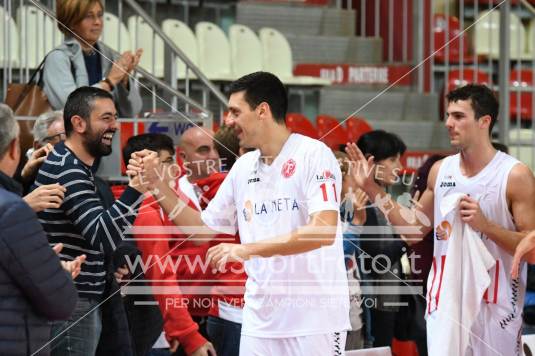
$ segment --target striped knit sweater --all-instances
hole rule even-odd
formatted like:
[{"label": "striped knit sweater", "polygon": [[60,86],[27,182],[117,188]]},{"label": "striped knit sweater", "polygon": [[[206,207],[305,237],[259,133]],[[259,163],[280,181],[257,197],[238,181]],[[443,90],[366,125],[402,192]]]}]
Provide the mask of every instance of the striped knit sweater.
[{"label": "striped knit sweater", "polygon": [[128,187],[121,196],[108,210],[104,209],[96,191],[93,172],[90,167],[77,158],[62,142],[56,145],[40,169],[33,188],[43,185],[57,183],[65,187],[66,191],[63,203],[59,209],[47,209],[37,214],[51,244],[63,243],[64,247],[60,255],[61,260],[71,260],[82,254],[86,254],[87,260],[82,266],[82,271],[74,282],[81,297],[99,299],[104,290],[106,270],[105,265],[105,255],[109,256],[116,248],[122,240],[124,228],[132,225],[134,221],[140,204],[143,200],[143,196],[133,188]]}]

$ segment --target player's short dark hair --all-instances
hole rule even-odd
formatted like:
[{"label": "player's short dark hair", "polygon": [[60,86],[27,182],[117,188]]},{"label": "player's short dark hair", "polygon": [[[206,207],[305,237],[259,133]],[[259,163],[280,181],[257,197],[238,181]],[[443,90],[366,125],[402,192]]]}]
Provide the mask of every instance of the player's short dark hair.
[{"label": "player's short dark hair", "polygon": [[96,99],[109,99],[113,101],[113,96],[108,92],[102,89],[95,87],[84,86],[77,89],[70,93],[68,97],[63,111],[64,125],[66,136],[70,136],[73,130],[71,119],[74,115],[82,117],[86,121],[90,120],[91,113],[93,110],[93,104]]},{"label": "player's short dark hair", "polygon": [[455,102],[462,100],[470,100],[473,109],[475,114],[475,119],[477,120],[486,115],[490,115],[491,121],[489,128],[489,134],[490,134],[498,118],[499,108],[499,103],[494,92],[487,86],[479,84],[469,84],[453,90],[446,95],[447,103]]},{"label": "player's short dark hair", "polygon": [[229,95],[239,92],[244,91],[244,98],[251,108],[255,109],[260,103],[265,102],[269,105],[271,111],[276,122],[280,123],[284,123],[288,107],[288,99],[286,90],[282,82],[273,73],[259,71],[244,76],[231,83],[229,90]]}]

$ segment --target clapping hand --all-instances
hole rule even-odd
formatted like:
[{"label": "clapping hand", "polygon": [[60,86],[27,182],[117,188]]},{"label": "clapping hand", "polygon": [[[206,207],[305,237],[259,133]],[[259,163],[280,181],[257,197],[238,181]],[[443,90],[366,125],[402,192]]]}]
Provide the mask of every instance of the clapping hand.
[{"label": "clapping hand", "polygon": [[[71,274],[72,279],[74,279],[80,274],[81,270],[81,265],[85,262],[86,258],[86,255],[81,255],[76,257],[73,261],[60,261],[62,268]],[[54,252],[59,255],[63,247],[63,244],[59,243],[53,247]]]}]

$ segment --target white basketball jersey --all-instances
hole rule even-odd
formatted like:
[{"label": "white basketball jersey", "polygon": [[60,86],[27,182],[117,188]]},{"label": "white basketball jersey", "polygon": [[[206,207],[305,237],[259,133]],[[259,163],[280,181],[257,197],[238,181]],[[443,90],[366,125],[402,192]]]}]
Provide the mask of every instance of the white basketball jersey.
[{"label": "white basketball jersey", "polygon": [[[432,265],[427,284],[427,307],[426,314],[430,315],[444,304],[449,304],[440,300],[443,274],[452,222],[440,214],[440,203],[443,197],[452,193],[466,193],[479,202],[482,211],[486,218],[509,230],[516,231],[512,216],[507,206],[506,192],[508,177],[511,170],[519,161],[503,152],[497,152],[489,164],[475,176],[471,177],[463,176],[460,169],[460,153],[444,159],[438,173],[434,189],[435,198],[434,203],[434,255]],[[503,329],[518,330],[522,322],[521,318],[524,299],[527,272],[527,268],[524,263],[519,280],[513,280],[510,274],[513,257],[485,235],[479,234],[486,247],[496,261],[495,267],[489,271],[491,278],[491,284],[483,296],[485,308],[493,316],[494,324],[488,327],[498,327]]]},{"label": "white basketball jersey", "polygon": [[[271,165],[264,164],[259,150],[247,153],[238,159],[208,206],[202,213],[204,224],[218,230],[224,223],[233,235],[238,228],[242,243],[256,243],[279,236],[284,236],[307,224],[312,214],[322,211],[339,211],[339,199],[342,179],[339,165],[330,149],[319,141],[297,134],[292,133]],[[335,243],[308,252],[284,256],[274,256],[267,258],[252,258],[244,262],[247,278],[241,334],[260,338],[286,338],[329,333],[349,330],[349,292],[343,253],[341,224],[338,220]]]}]

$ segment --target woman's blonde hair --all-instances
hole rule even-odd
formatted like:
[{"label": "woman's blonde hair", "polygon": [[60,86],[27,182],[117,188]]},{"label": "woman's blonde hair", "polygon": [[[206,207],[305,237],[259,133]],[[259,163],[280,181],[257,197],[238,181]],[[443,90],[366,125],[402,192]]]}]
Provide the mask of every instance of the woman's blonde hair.
[{"label": "woman's blonde hair", "polygon": [[95,4],[99,4],[103,10],[104,8],[101,0],[57,0],[56,13],[58,22],[57,25],[60,31],[67,35],[71,35],[70,29],[72,31],[74,27],[84,19],[86,15],[89,11]]}]

